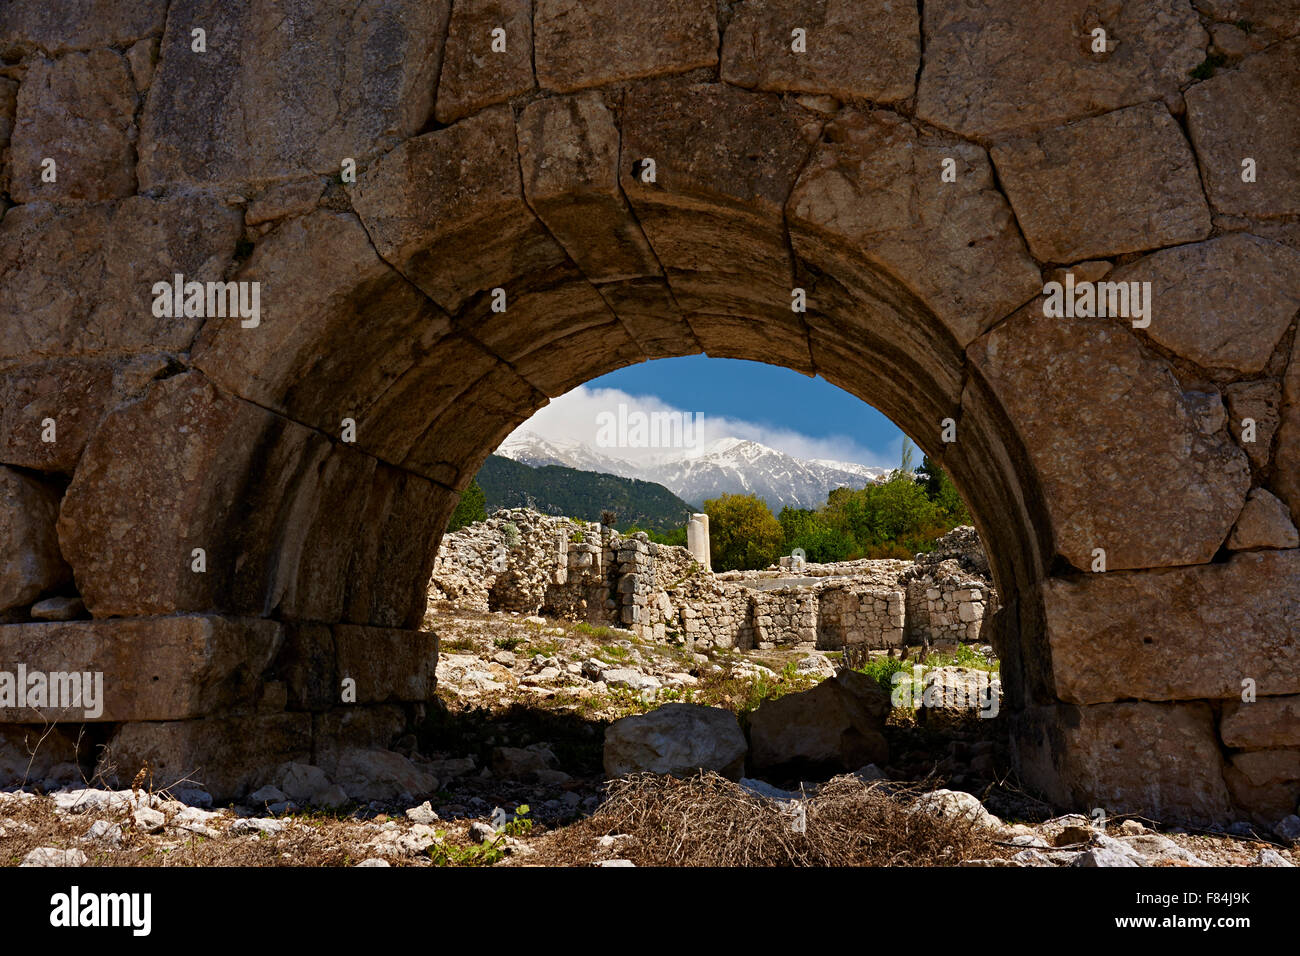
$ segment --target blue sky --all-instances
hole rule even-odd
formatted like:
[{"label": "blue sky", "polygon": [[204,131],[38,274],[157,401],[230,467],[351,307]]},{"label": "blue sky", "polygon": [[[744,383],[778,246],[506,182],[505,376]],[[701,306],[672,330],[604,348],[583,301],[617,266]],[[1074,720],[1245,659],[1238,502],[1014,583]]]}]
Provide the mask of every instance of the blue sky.
[{"label": "blue sky", "polygon": [[897,467],[903,434],[888,418],[860,400],[820,378],[810,378],[782,367],[747,361],[691,356],[649,361],[602,376],[552,402],[523,427],[548,439],[575,438],[590,443],[594,410],[614,407],[620,401],[649,410],[665,407],[703,415],[712,421],[709,437],[748,437],[801,458],[831,458],[884,467]]}]

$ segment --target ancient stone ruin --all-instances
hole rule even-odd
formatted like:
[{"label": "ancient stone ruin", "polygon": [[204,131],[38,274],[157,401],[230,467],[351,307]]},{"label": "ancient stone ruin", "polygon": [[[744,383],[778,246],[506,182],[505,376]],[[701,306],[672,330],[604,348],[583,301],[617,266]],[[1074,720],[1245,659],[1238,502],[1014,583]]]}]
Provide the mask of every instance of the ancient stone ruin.
[{"label": "ancient stone ruin", "polygon": [[643,532],[627,537],[599,525],[547,516],[525,509],[510,509],[443,537],[430,584],[430,596],[463,608],[540,615],[624,628],[650,641],[742,649],[784,647],[827,650],[897,648],[907,644],[931,645],[979,641],[986,608],[996,607],[996,597],[975,529],[960,527],[944,537],[934,553],[919,556],[916,563],[894,560],[803,565],[795,576],[780,569],[715,574],[703,567],[689,549],[652,543]]},{"label": "ancient stone ruin", "polygon": [[[1020,780],[1061,805],[1202,821],[1293,814],[1300,791],[1300,353],[1295,332],[1300,251],[1300,44],[1296,19],[1255,2],[1143,0],[1101,7],[1067,0],[1026,17],[1012,0],[892,2],[525,0],[362,0],[353,4],[89,0],[72,19],[55,3],[7,3],[0,12],[0,614],[6,779],[28,763],[22,735],[58,717],[38,759],[173,778],[198,771],[216,792],[240,793],[257,767],[295,760],[323,765],[341,744],[388,745],[433,694],[437,635],[420,631],[428,580],[448,514],[487,453],[550,398],[629,362],[697,353],[763,361],[825,377],[891,416],[960,486],[986,546],[999,603],[983,624],[1001,659]],[[15,693],[19,675],[102,675],[101,709]],[[791,27],[806,29],[806,49],[790,49]]]}]

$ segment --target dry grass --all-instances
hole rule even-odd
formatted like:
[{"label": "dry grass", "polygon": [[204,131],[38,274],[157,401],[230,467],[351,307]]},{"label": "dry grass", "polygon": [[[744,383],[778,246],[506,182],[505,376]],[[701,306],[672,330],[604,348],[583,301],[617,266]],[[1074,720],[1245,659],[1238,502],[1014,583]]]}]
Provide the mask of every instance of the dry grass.
[{"label": "dry grass", "polygon": [[[551,835],[527,863],[549,865],[577,865],[601,856],[625,858],[641,866],[952,866],[963,860],[1007,855],[1007,850],[994,844],[992,834],[963,820],[944,819],[911,809],[920,793],[848,777],[835,778],[803,803],[803,827],[783,805],[752,794],[715,773],[703,773],[685,780],[646,774],[611,782],[609,798],[592,818]],[[610,851],[596,852],[600,836],[625,835]]]}]

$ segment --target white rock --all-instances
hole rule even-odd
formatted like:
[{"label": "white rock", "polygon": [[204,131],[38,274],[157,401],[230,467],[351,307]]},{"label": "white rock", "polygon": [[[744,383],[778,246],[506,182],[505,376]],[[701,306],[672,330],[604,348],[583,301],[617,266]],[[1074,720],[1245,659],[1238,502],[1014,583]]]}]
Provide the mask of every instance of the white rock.
[{"label": "white rock", "polygon": [[915,810],[930,813],[943,818],[971,820],[977,826],[996,829],[1002,826],[1001,820],[987,811],[976,797],[966,792],[941,789],[923,795],[916,801]]},{"label": "white rock", "polygon": [[166,817],[162,812],[148,807],[142,807],[133,812],[132,818],[133,823],[137,829],[144,833],[151,834],[161,832],[166,825]]},{"label": "white rock", "polygon": [[29,852],[20,863],[20,867],[74,867],[84,865],[88,859],[85,853],[78,849],[65,850],[52,847],[38,847]]}]

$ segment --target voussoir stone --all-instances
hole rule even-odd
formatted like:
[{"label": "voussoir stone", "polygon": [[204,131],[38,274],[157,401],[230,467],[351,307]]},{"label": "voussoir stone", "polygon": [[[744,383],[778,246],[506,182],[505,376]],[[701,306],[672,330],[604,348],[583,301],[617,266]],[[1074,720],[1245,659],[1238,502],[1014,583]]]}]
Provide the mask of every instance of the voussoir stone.
[{"label": "voussoir stone", "polygon": [[[55,60],[37,59],[31,63],[18,91],[16,119],[10,146],[10,195],[17,201],[96,201],[124,197],[136,192],[134,143],[137,133],[134,123],[136,94],[125,59],[113,50],[96,50],[89,53],[72,53]],[[50,159],[54,162],[55,182],[42,181]]]},{"label": "voussoir stone", "polygon": [[13,2],[0,6],[0,55],[6,56],[35,49],[48,54],[128,45],[141,38],[161,32],[168,4],[166,0],[139,0],[126,4],[113,0],[59,0],[39,3]]},{"label": "voussoir stone", "polygon": [[[1188,130],[1201,164],[1201,172],[1215,212],[1266,219],[1300,214],[1300,126],[1294,119],[1300,112],[1300,39],[1292,39],[1243,60],[1238,69],[1225,71],[1189,88],[1185,94]],[[1243,181],[1243,160],[1254,159],[1255,181]]]},{"label": "voussoir stone", "polygon": [[[642,85],[630,91],[625,104],[622,145],[622,186],[664,270],[675,298],[684,311],[732,316],[754,336],[759,328],[780,339],[782,352],[808,354],[804,331],[791,309],[793,267],[785,234],[784,208],[820,123],[813,115],[771,94],[749,93],[724,84],[695,83],[677,79]],[[706,339],[707,326],[696,325],[706,352],[726,355],[727,342]],[[652,158],[656,165],[655,182],[645,182],[644,163]],[[810,369],[810,356],[789,367]]]},{"label": "voussoir stone", "polygon": [[[260,284],[260,317],[258,327],[245,329],[239,316],[208,319],[193,350],[193,364],[229,390],[298,420],[336,434],[343,416],[358,422],[357,444],[366,449],[381,446],[398,461],[419,435],[406,428],[395,434],[388,421],[381,426],[371,409],[384,404],[387,389],[418,362],[421,353],[447,334],[451,326],[421,292],[378,256],[357,216],[324,209],[282,223],[259,243],[236,279]],[[429,409],[437,409],[433,392],[425,394]]]},{"label": "voussoir stone", "polygon": [[1109,256],[1203,239],[1211,232],[1210,216],[1193,154],[1177,123],[1163,104],[1148,103],[997,143],[990,153],[1033,256],[1043,262],[1068,262]]},{"label": "voussoir stone", "polygon": [[[842,100],[864,99],[879,103],[893,103],[913,95],[920,57],[920,33],[916,7],[891,0],[751,0],[737,7],[723,37],[721,79],[745,88],[827,94]],[[792,30],[804,30],[805,50],[795,52]]]},{"label": "voussoir stone", "polygon": [[59,509],[59,493],[35,478],[0,465],[0,611],[29,605],[42,594],[52,590],[68,580],[71,573],[60,552],[55,524]]},{"label": "voussoir stone", "polygon": [[[564,264],[565,254],[525,204],[521,183],[513,114],[507,106],[492,107],[447,128],[410,139],[378,161],[351,190],[354,205],[381,255],[405,274],[447,312],[456,313],[469,299],[522,273],[542,271]],[[463,255],[467,248],[475,249],[475,256]]]},{"label": "voussoir stone", "polygon": [[448,33],[443,52],[441,75],[438,86],[436,116],[440,123],[450,123],[461,117],[534,89],[532,27],[532,0],[460,0],[453,4]]},{"label": "voussoir stone", "polygon": [[64,357],[83,354],[188,350],[202,318],[154,316],[152,287],[157,282],[172,282],[175,273],[199,282],[220,280],[233,256],[241,228],[241,213],[200,194],[181,194],[163,199],[134,196],[113,204],[61,208],[42,201],[11,208],[0,222],[0,358]]},{"label": "voussoir stone", "polygon": [[1248,495],[1243,509],[1227,541],[1227,548],[1238,551],[1262,548],[1275,548],[1284,549],[1300,547],[1300,536],[1285,504],[1266,490],[1255,487]]},{"label": "voussoir stone", "polygon": [[619,0],[536,0],[534,10],[534,37],[537,79],[542,88],[566,92],[649,76],[679,73],[718,63],[717,9],[714,0],[663,0],[659,3],[630,5]]},{"label": "voussoir stone", "polygon": [[[1246,678],[1254,680],[1263,695],[1300,694],[1300,649],[1293,636],[1300,632],[1300,550],[1237,553],[1227,563],[1161,570],[1095,573],[1049,580],[1044,591],[1047,631],[1057,695],[1065,701],[1086,704],[1130,698],[1165,700],[1238,697]],[[1249,635],[1249,640],[1229,641],[1226,635]]]},{"label": "voussoir stone", "polygon": [[[1143,0],[1101,7],[1087,0],[1025,4],[1016,0],[927,0],[924,6],[925,60],[918,92],[917,116],[935,125],[981,139],[992,138],[1014,131],[1054,124],[1166,96],[1176,96],[1192,69],[1204,59],[1207,36],[1190,4],[1171,0]],[[1106,53],[1092,53],[1095,28],[1106,29]]]},{"label": "voussoir stone", "polygon": [[1231,701],[1225,704],[1220,724],[1220,735],[1225,745],[1232,748],[1261,749],[1300,747],[1300,695],[1283,696],[1262,696],[1250,701]]},{"label": "voussoir stone", "polygon": [[747,744],[734,714],[722,709],[683,703],[669,703],[645,714],[623,718],[615,722],[606,730],[604,748],[604,767],[607,777],[618,777],[629,773],[644,772],[689,776],[700,770],[711,770],[736,781],[743,775]]},{"label": "voussoir stone", "polygon": [[1280,338],[1300,308],[1300,251],[1249,235],[1233,234],[1203,242],[1162,250],[1112,272],[1110,281],[1151,281],[1151,325],[1144,332],[1161,345],[1208,368],[1225,368],[1252,374],[1265,368]]},{"label": "voussoir stone", "polygon": [[528,202],[589,279],[600,282],[658,275],[662,272],[619,186],[620,135],[612,112],[598,93],[586,92],[571,96],[542,99],[527,106],[519,116],[518,137],[524,191]]},{"label": "voussoir stone", "polygon": [[[218,0],[175,0],[170,4],[157,67],[146,102],[139,146],[139,183],[144,190],[172,183],[223,184],[261,183],[298,178],[306,171],[338,175],[345,158],[364,168],[366,158],[423,128],[432,110],[451,0],[361,0],[357,3],[265,0],[236,4]],[[193,52],[191,30],[198,24],[206,30],[206,53]]]},{"label": "voussoir stone", "polygon": [[1042,482],[1057,550],[1078,569],[1090,569],[1098,547],[1104,550],[1107,570],[1205,563],[1215,555],[1240,511],[1251,480],[1246,456],[1223,430],[1204,433],[1201,402],[1182,390],[1166,362],[1146,351],[1130,329],[1112,319],[1091,320],[1044,317],[1040,298],[972,344],[968,354],[1010,412]]},{"label": "voussoir stone", "polygon": [[[948,143],[918,135],[911,123],[891,112],[843,113],[831,122],[800,177],[788,203],[792,231],[813,228],[852,246],[912,288],[946,324],[962,347],[1041,290],[1040,271],[1029,256],[1006,201],[995,185],[991,164],[983,148],[967,143]],[[945,158],[956,161],[956,182],[942,182],[940,176]]]}]

